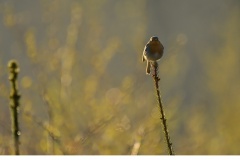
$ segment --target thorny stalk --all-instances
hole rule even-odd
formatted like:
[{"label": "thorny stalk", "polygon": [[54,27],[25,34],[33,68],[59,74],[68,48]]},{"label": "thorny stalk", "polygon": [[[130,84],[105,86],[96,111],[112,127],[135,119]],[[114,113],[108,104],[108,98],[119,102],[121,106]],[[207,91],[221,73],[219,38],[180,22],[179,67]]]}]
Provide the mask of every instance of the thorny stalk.
[{"label": "thorny stalk", "polygon": [[19,145],[20,145],[19,137],[20,137],[19,123],[18,119],[19,103],[20,95],[18,94],[17,83],[17,79],[19,70],[18,66],[16,62],[12,60],[13,61],[9,61],[8,66],[10,71],[10,75],[9,78],[11,86],[10,97],[10,105],[12,121],[12,128],[14,144],[14,149],[15,155],[20,155]]},{"label": "thorny stalk", "polygon": [[158,103],[160,110],[162,123],[163,127],[166,140],[168,148],[169,155],[174,155],[172,145],[167,127],[167,118],[166,120],[165,116],[162,103],[161,98],[160,90],[159,88],[159,84],[160,78],[158,76],[158,63],[156,62],[152,63],[151,64],[152,68],[153,66],[154,73],[152,73],[152,76],[154,81],[156,93]]}]

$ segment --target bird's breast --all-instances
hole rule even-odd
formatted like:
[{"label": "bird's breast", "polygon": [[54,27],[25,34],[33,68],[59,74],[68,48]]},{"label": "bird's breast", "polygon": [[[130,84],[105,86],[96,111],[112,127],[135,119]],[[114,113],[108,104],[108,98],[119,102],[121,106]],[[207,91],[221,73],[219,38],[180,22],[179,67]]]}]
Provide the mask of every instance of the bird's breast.
[{"label": "bird's breast", "polygon": [[162,53],[163,51],[162,47],[160,46],[162,45],[152,45],[150,49],[150,52],[153,53]]}]

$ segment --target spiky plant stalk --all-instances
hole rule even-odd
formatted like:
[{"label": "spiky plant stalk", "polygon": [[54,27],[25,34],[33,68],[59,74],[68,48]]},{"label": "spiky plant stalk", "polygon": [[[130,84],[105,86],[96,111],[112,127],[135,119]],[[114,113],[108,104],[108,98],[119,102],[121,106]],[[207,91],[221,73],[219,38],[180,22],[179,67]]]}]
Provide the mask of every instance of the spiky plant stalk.
[{"label": "spiky plant stalk", "polygon": [[9,78],[11,86],[10,97],[10,105],[12,121],[12,129],[14,145],[14,151],[15,155],[20,155],[19,145],[20,145],[19,137],[20,137],[19,123],[18,119],[19,103],[20,96],[18,93],[17,84],[17,80],[16,82],[18,75],[19,69],[17,64],[16,61],[11,60],[10,62],[9,60],[8,66],[10,71],[10,75]]},{"label": "spiky plant stalk", "polygon": [[154,71],[153,70],[152,76],[154,81],[156,93],[158,104],[160,110],[161,116],[161,118],[160,118],[162,122],[164,132],[167,144],[169,155],[174,155],[172,145],[167,127],[167,120],[166,120],[164,112],[162,103],[161,98],[160,90],[159,87],[159,83],[160,79],[158,75],[158,63],[156,62],[152,62],[151,65]]}]

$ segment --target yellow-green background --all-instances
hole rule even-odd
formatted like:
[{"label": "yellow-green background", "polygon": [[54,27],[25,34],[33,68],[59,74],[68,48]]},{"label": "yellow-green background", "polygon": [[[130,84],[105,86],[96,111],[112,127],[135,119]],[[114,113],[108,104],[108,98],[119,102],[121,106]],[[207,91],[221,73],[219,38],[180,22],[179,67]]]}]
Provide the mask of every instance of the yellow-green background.
[{"label": "yellow-green background", "polygon": [[[19,90],[21,95],[19,116],[21,132],[21,154],[68,154],[101,155],[130,155],[134,145],[141,144],[137,154],[144,155],[168,154],[161,127],[152,78],[144,73],[146,64],[141,62],[141,57],[144,46],[152,35],[157,35],[165,48],[164,56],[159,63],[159,69],[161,94],[167,119],[169,130],[175,153],[196,155],[205,154],[240,154],[240,46],[240,1],[234,0],[142,0],[0,0],[0,154],[12,154],[11,120],[9,110],[9,88],[7,63],[11,59],[16,59],[20,65]],[[53,134],[57,140],[52,140],[48,133]]]}]

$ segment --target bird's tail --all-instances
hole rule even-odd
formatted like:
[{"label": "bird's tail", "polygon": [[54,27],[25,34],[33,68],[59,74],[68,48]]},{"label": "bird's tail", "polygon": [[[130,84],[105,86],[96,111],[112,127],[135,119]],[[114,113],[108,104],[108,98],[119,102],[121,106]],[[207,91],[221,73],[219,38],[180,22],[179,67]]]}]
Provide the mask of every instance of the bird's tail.
[{"label": "bird's tail", "polygon": [[147,61],[146,72],[146,74],[150,74],[150,63],[151,62]]}]

